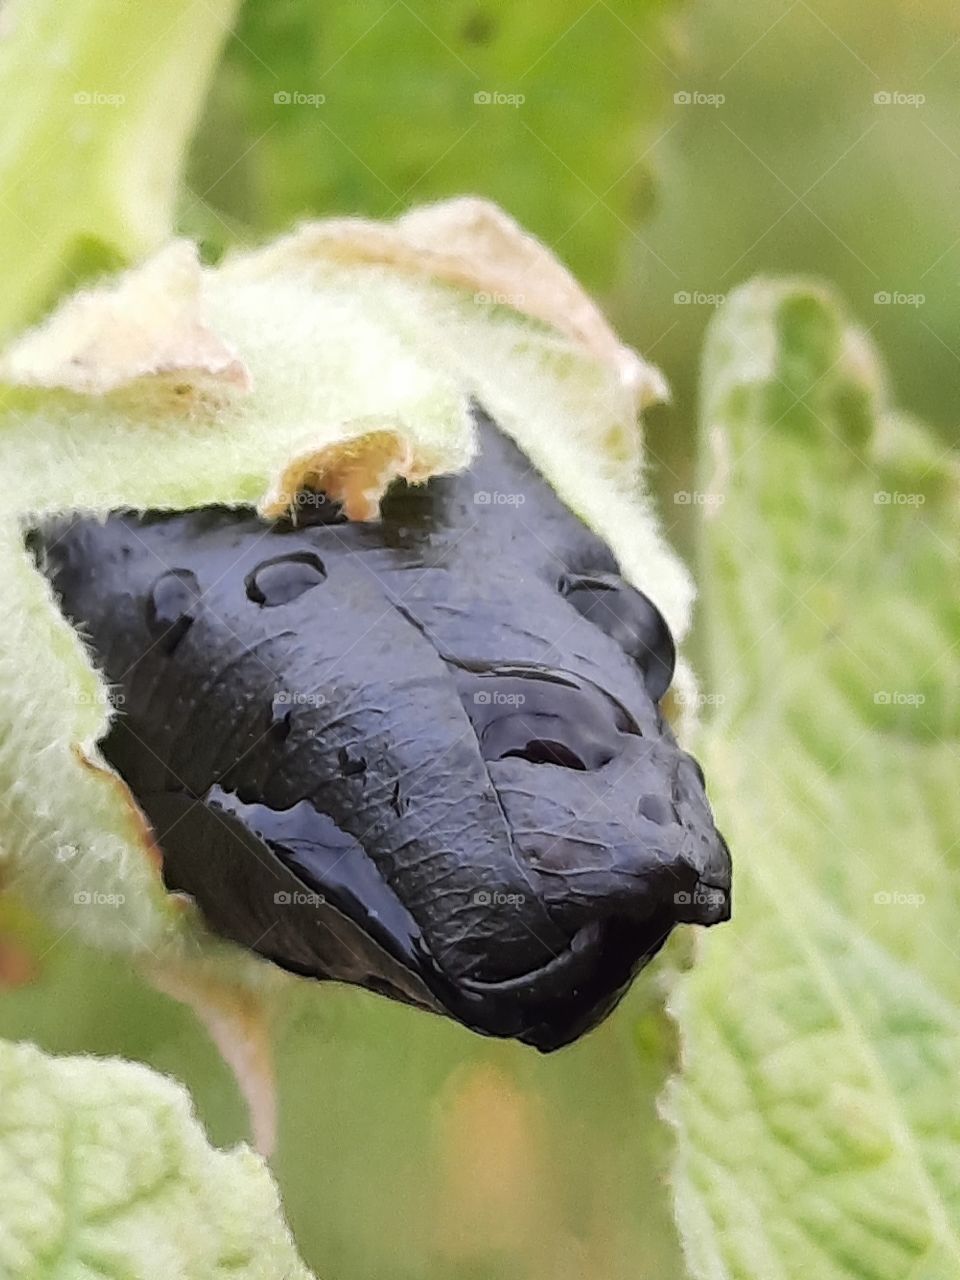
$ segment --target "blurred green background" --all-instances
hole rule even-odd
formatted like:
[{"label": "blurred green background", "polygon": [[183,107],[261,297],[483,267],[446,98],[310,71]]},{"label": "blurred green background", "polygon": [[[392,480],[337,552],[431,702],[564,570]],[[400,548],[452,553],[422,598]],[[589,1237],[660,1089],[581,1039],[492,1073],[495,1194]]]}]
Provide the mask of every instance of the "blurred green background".
[{"label": "blurred green background", "polygon": [[[835,283],[884,351],[905,404],[955,440],[960,366],[955,320],[960,271],[960,42],[960,11],[946,0],[820,0],[674,2],[670,0],[562,0],[511,7],[474,0],[247,5],[226,52],[193,153],[188,218],[215,245],[245,229],[258,235],[317,212],[396,214],[408,204],[470,190],[493,197],[549,242],[604,300],[626,337],[667,370],[675,392],[675,413],[654,428],[654,451],[668,463],[689,437],[701,336],[718,298],[759,272],[815,274]],[[322,106],[275,105],[274,93],[324,95]],[[475,92],[525,96],[521,105],[475,104]]]},{"label": "blurred green background", "polygon": [[[671,495],[688,484],[702,334],[720,298],[758,271],[813,273],[834,281],[885,353],[902,403],[956,440],[960,361],[954,323],[960,254],[958,218],[960,13],[948,2],[708,0],[704,3],[544,0],[510,7],[474,0],[249,2],[229,35],[189,162],[179,221],[213,259],[234,242],[256,240],[305,216],[332,213],[395,214],[411,204],[466,191],[491,196],[552,245],[605,303],[625,336],[666,371],[676,398],[649,423],[649,452],[668,528],[683,546],[687,535]],[[664,965],[644,976],[619,1013],[585,1042],[547,1060],[356,992],[300,987],[277,1019],[282,1134],[276,1165],[292,1227],[318,1277],[670,1280],[682,1274],[666,1186],[671,1146],[652,1101],[672,1067],[674,1040],[662,1008]],[[143,1059],[187,1082],[214,1139],[228,1144],[247,1132],[236,1086],[190,1013],[148,989],[120,963],[42,933],[34,922],[10,916],[3,972],[38,975],[0,1001],[0,1036],[31,1037],[50,1050],[116,1053]]]}]

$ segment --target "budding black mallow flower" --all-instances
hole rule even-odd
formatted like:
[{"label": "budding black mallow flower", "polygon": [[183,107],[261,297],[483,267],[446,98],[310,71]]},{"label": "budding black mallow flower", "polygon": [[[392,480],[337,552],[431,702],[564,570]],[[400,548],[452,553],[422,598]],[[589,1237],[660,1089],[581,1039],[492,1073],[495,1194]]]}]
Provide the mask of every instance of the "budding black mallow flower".
[{"label": "budding black mallow flower", "polygon": [[602,1019],[679,922],[712,924],[729,916],[730,858],[711,816],[699,767],[677,744],[659,704],[673,676],[674,642],[655,604],[623,580],[610,547],[576,518],[513,442],[478,410],[480,449],[469,471],[391,487],[375,522],[348,521],[334,503],[298,502],[291,520],[267,523],[249,509],[218,507],[58,521],[33,531],[31,543],[63,606],[124,700],[102,747],[155,828],[167,887],[194,897],[211,929],[298,974],[352,983],[454,1018],[481,1033],[517,1038],[546,1052],[571,1042]]}]

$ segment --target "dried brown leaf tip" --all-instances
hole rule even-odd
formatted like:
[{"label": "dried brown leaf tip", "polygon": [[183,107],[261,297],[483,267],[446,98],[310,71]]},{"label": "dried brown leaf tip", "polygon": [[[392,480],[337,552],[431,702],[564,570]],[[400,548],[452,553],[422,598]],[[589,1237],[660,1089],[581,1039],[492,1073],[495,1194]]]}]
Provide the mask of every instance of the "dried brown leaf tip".
[{"label": "dried brown leaf tip", "polygon": [[377,264],[472,291],[480,302],[505,306],[550,326],[592,355],[615,368],[623,384],[633,392],[638,410],[669,396],[661,374],[622,343],[596,303],[552,252],[494,203],[475,197],[463,197],[418,208],[389,223],[350,218],[309,223],[264,251],[236,258],[228,267],[234,274],[258,276],[275,268],[302,268],[323,261],[344,264]]},{"label": "dried brown leaf tip", "polygon": [[416,440],[397,425],[379,423],[345,424],[354,434],[326,445],[308,444],[294,454],[274,478],[258,509],[261,516],[270,520],[288,514],[305,492],[321,491],[329,502],[339,504],[350,520],[373,520],[378,517],[381,497],[394,479],[402,478],[413,483],[424,481],[442,467],[441,459],[432,457],[417,446]]},{"label": "dried brown leaf tip", "polygon": [[107,396],[136,384],[140,392],[149,388],[162,401],[184,408],[203,404],[215,406],[252,389],[250,372],[238,354],[207,323],[203,313],[203,274],[194,245],[177,240],[111,284],[84,290],[68,299],[41,325],[22,336],[0,358],[0,379],[14,386],[63,390],[86,396]]}]

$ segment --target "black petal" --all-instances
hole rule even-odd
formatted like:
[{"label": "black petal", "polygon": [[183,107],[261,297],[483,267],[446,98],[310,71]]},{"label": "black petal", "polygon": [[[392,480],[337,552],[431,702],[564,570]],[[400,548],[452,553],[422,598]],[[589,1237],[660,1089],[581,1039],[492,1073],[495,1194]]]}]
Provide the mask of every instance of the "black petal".
[{"label": "black petal", "polygon": [[678,748],[657,705],[673,673],[673,642],[655,605],[621,580],[611,550],[573,516],[515,446],[481,415],[482,452],[469,473],[391,489],[376,524],[331,520],[265,525],[250,511],[221,508],[67,521],[34,532],[32,542],[70,617],[90,639],[99,666],[124,692],[123,709],[102,747],[156,827],[168,885],[193,895],[214,930],[300,974],[347,981],[450,1015],[478,1030],[553,1049],[577,1037],[604,1016],[679,920],[711,923],[729,914],[730,864],[693,761]]}]

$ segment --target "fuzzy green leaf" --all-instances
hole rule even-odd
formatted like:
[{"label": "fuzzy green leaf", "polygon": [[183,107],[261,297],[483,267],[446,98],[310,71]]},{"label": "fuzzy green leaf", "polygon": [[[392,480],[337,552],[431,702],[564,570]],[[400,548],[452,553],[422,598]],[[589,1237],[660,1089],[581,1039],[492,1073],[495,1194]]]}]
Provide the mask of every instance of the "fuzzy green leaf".
[{"label": "fuzzy green leaf", "polygon": [[736,862],[733,923],[700,940],[700,964],[680,982],[674,1006],[683,1034],[684,1068],[669,1097],[668,1109],[679,1128],[678,1205],[689,1262],[697,1280],[947,1280],[960,1272],[960,1114],[955,1101],[960,1048],[960,966],[957,962],[960,688],[955,650],[960,638],[958,459],[890,410],[873,352],[824,291],[798,282],[758,282],[736,293],[714,322],[706,355],[703,391],[704,499],[702,628],[709,660],[704,693],[718,708],[701,742],[705,771]]},{"label": "fuzzy green leaf", "polygon": [[116,1060],[47,1057],[31,1046],[0,1043],[0,1091],[4,1101],[0,1128],[0,1163],[4,1192],[0,1206],[0,1275],[35,1280],[165,1280],[173,1276],[194,1280],[307,1280],[308,1275],[280,1218],[277,1191],[262,1161],[243,1147],[225,1153],[208,1146],[183,1088],[144,1067]]}]

